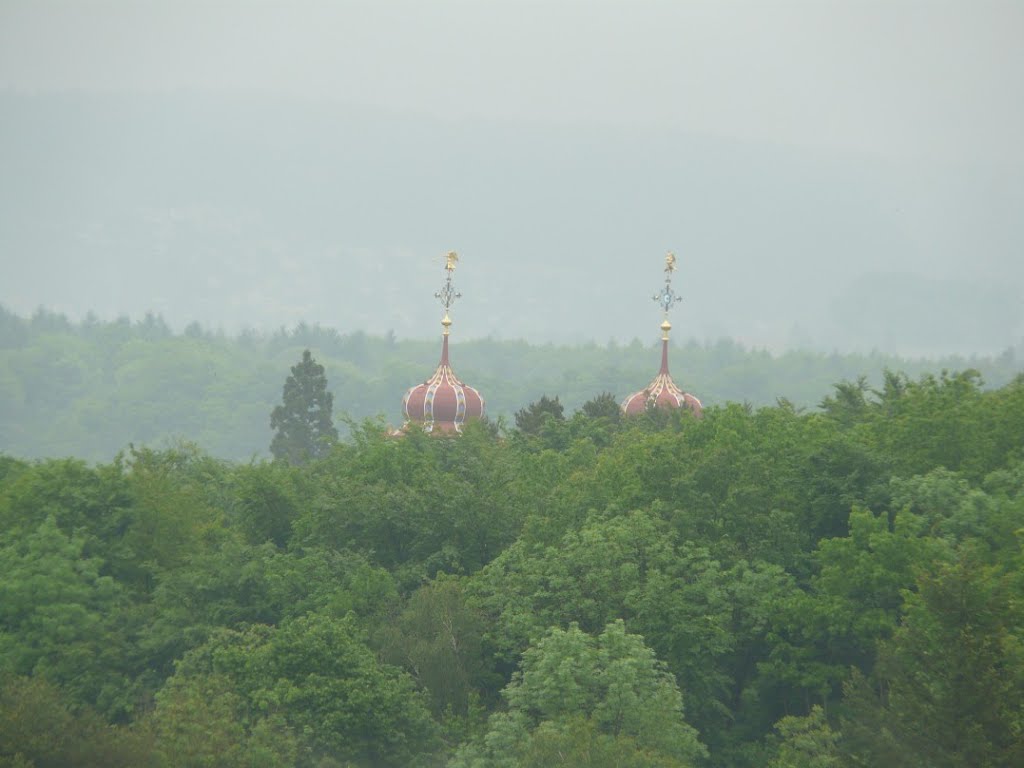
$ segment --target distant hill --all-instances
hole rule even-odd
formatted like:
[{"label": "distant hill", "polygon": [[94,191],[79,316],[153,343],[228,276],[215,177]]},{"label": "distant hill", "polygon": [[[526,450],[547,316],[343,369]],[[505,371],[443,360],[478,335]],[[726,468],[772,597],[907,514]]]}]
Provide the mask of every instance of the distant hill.
[{"label": "distant hill", "polygon": [[671,247],[681,256],[677,287],[684,300],[673,319],[685,337],[733,337],[753,347],[892,351],[919,356],[996,352],[1023,339],[1024,237],[1015,216],[1024,205],[1024,184],[1012,175],[974,167],[885,165],[838,153],[643,128],[425,120],[406,115],[253,96],[34,94],[0,93],[0,261],[0,302],[24,315],[41,306],[79,318],[92,308],[104,319],[158,313],[179,332],[191,321],[233,333],[250,326],[268,330],[304,323],[423,339],[432,335],[441,253],[452,247],[464,253],[457,321],[460,338],[527,338],[537,343],[656,339],[657,310],[647,299],[659,285],[662,254]]}]

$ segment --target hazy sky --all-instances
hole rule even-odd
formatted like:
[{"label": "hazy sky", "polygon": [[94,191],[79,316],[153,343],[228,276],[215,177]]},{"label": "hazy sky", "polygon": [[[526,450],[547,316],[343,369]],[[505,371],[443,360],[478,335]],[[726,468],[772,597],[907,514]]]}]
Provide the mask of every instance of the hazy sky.
[{"label": "hazy sky", "polygon": [[[617,131],[625,147],[655,135],[704,136],[772,152],[795,152],[843,165],[846,177],[863,167],[885,179],[881,217],[899,217],[899,258],[875,247],[878,263],[866,264],[863,276],[847,269],[843,279],[871,281],[870,273],[887,267],[949,282],[965,272],[987,281],[1024,287],[1019,203],[1024,191],[1024,2],[858,0],[657,2],[485,2],[257,2],[0,0],[0,91],[20,93],[105,92],[174,96],[198,92],[220,96],[252,95],[376,110],[397,120],[424,119],[455,125],[523,126],[523,130]],[[659,254],[670,246],[708,265],[708,281],[734,279],[762,257],[773,275],[786,269],[786,238],[764,244],[744,241],[716,222],[722,245],[718,254],[710,232],[692,237],[684,214],[676,232],[649,216],[636,224],[667,235],[650,251],[627,256],[652,262],[650,284],[656,287]],[[369,251],[410,245],[421,260],[458,243],[394,243],[382,232],[381,243],[357,243]],[[708,334],[720,329],[756,343],[779,342],[778,328],[764,335],[719,320],[699,328]],[[553,253],[550,258],[582,260],[602,245],[581,232],[579,253]],[[49,302],[22,288],[16,298],[0,289],[0,303]],[[881,230],[880,220],[840,221],[839,228]],[[777,324],[813,326],[818,307]],[[11,255],[0,254],[0,268],[18,273]],[[731,265],[732,253],[765,251]],[[821,195],[844,195],[841,179]],[[815,262],[807,253],[797,265],[802,271]],[[767,191],[785,188],[781,180],[770,179]],[[826,272],[831,250],[818,256]],[[20,181],[8,174],[8,193]]]},{"label": "hazy sky", "polygon": [[0,6],[0,86],[23,89],[247,90],[353,102],[458,120],[469,117],[668,126],[797,144],[823,144],[881,156],[959,157],[969,162],[1024,163],[1024,2],[867,0],[618,2],[547,0],[535,2],[260,2],[256,0],[190,2],[5,0]]}]

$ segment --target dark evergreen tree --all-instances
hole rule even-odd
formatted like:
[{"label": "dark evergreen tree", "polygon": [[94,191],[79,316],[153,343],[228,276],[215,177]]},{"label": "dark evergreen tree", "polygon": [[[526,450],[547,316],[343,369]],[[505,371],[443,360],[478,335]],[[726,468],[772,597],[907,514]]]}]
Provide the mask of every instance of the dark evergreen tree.
[{"label": "dark evergreen tree", "polygon": [[564,409],[559,401],[559,397],[549,398],[545,394],[539,400],[516,412],[515,417],[516,428],[527,434],[538,434],[546,419],[550,418],[559,421],[564,421]]},{"label": "dark evergreen tree", "polygon": [[327,389],[327,381],[323,366],[318,364],[308,349],[303,352],[302,362],[292,367],[283,389],[283,403],[275,407],[271,415],[271,428],[276,431],[269,448],[276,459],[282,459],[294,464],[304,464],[308,459],[322,457],[339,437],[332,418],[333,396]]},{"label": "dark evergreen tree", "polygon": [[618,402],[613,394],[608,392],[604,392],[592,398],[583,404],[580,409],[583,414],[590,418],[604,418],[616,423],[621,419],[622,412]]}]

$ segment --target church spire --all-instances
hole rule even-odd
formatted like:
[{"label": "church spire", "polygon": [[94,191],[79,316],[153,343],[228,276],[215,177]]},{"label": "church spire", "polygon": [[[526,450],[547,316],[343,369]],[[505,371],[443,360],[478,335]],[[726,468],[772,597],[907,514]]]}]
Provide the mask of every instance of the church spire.
[{"label": "church spire", "polygon": [[443,334],[441,358],[435,373],[422,384],[409,389],[403,398],[402,409],[407,422],[418,422],[427,431],[438,431],[444,433],[460,433],[465,421],[482,417],[484,412],[484,402],[478,391],[460,381],[452,370],[449,358],[449,335],[452,322],[450,315],[451,306],[462,295],[453,288],[452,276],[459,259],[456,251],[449,251],[445,256],[446,280],[441,289],[435,293],[435,298],[439,299],[443,308],[442,326]]},{"label": "church spire", "polygon": [[640,413],[650,407],[688,408],[699,416],[702,409],[699,400],[694,396],[679,389],[671,378],[668,361],[669,343],[669,333],[672,327],[668,317],[670,309],[682,300],[672,288],[672,277],[677,268],[677,258],[670,250],[665,257],[664,284],[660,291],[652,297],[662,308],[663,319],[660,326],[662,333],[662,347],[661,366],[658,374],[646,389],[631,395],[622,403],[621,408],[627,414]]}]

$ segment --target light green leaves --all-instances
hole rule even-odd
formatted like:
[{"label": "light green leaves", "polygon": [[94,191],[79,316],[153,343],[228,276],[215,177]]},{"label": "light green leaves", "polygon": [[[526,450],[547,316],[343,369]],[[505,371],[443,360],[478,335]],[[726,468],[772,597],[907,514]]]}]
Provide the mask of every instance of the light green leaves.
[{"label": "light green leaves", "polygon": [[[565,630],[553,628],[523,655],[522,667],[503,692],[509,711],[493,715],[484,739],[460,752],[452,766],[557,765],[605,765],[590,759],[617,754],[622,764],[687,766],[706,754],[694,730],[683,719],[682,697],[673,679],[640,636],[627,633],[621,620],[607,625],[597,638],[587,634],[574,624]],[[550,760],[564,748],[571,750],[575,763]],[[579,738],[581,732],[592,735],[585,742]],[[648,762],[638,762],[644,754]]]}]

